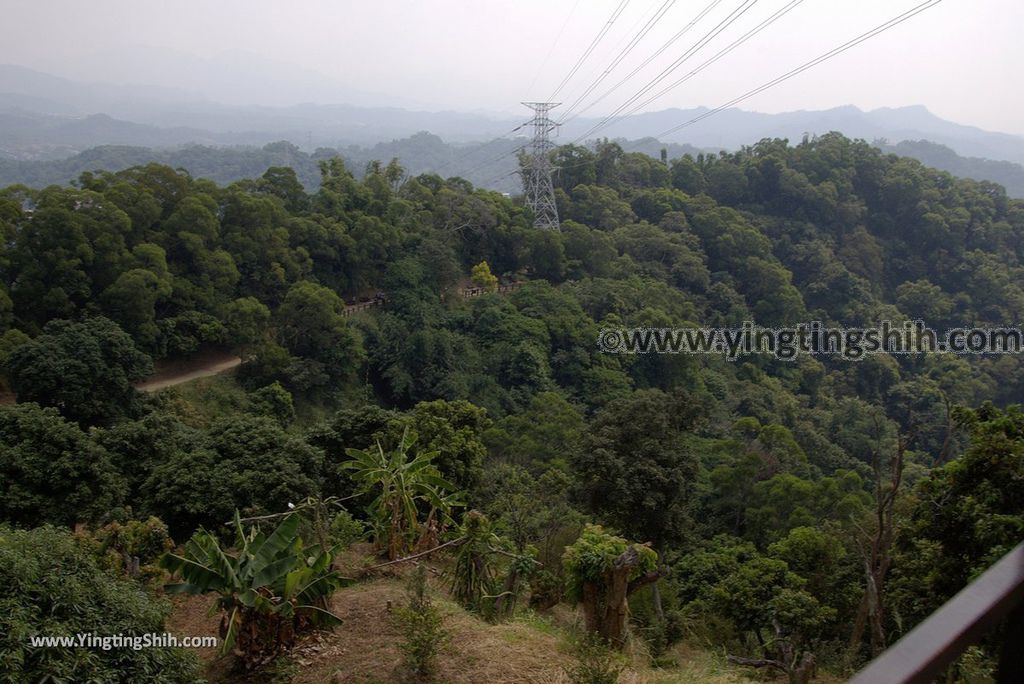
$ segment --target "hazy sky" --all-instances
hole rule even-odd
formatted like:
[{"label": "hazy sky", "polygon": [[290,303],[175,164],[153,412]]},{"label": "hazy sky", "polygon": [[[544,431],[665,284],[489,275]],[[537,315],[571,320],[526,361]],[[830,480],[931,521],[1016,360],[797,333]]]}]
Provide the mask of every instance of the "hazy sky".
[{"label": "hazy sky", "polygon": [[[520,100],[547,98],[607,21],[620,0],[200,0],[95,0],[5,0],[0,40],[0,62],[20,64],[71,77],[101,81],[144,82],[190,87],[188,69],[174,70],[172,50],[185,56],[224,59],[224,53],[253,52],[268,60],[313,70],[358,91],[381,93],[430,108],[524,112]],[[994,130],[1024,134],[1024,93],[1020,71],[1024,63],[1024,2],[1020,0],[945,0],[930,10],[818,67],[743,103],[742,108],[770,112],[854,104],[862,108],[923,104],[943,118]],[[718,105],[785,72],[918,4],[921,0],[805,0],[775,24],[646,109]],[[558,99],[570,104],[605,68],[643,24],[667,0],[632,0]],[[657,25],[585,102],[606,91],[690,21],[709,0],[668,0],[670,8]],[[711,13],[653,63],[587,113],[602,114],[623,102],[739,5],[743,0],[721,0]],[[678,78],[786,4],[789,0],[756,0],[747,13],[681,67],[667,83]],[[267,82],[265,104],[275,103],[273,82]]]}]

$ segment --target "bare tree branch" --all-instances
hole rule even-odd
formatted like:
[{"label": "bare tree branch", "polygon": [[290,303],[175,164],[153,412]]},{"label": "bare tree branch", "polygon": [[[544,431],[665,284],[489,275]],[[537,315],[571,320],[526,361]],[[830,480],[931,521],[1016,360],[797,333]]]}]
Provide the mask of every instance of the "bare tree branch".
[{"label": "bare tree branch", "polygon": [[456,546],[460,545],[466,541],[466,537],[462,537],[452,540],[418,553],[379,564],[362,568],[360,572],[367,572],[388,566],[405,562],[409,562],[428,555],[447,547]]}]

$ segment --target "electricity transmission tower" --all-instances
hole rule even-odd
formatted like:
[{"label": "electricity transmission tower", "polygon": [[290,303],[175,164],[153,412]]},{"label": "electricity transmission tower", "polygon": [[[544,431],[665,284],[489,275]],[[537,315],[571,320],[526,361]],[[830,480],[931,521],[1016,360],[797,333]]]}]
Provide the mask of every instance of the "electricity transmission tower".
[{"label": "electricity transmission tower", "polygon": [[521,171],[526,205],[534,212],[534,227],[559,230],[560,228],[551,175],[553,169],[549,154],[555,145],[548,136],[559,125],[550,118],[549,111],[561,103],[547,102],[523,102],[524,105],[534,110],[534,118],[529,122],[533,127],[533,138]]}]

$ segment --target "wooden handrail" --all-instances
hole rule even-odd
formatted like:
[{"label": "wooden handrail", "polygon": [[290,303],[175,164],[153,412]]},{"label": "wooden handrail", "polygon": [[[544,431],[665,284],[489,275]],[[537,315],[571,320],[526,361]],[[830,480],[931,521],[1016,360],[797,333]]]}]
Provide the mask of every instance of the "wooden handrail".
[{"label": "wooden handrail", "polygon": [[[479,287],[462,288],[458,291],[461,298],[470,298],[490,293],[495,293],[502,294],[514,291],[524,284],[522,281],[518,281],[499,286],[492,292],[488,292],[485,288]],[[343,310],[342,315],[347,317],[355,313],[367,310],[381,305],[386,302],[386,297],[379,296],[374,299],[349,305]]]},{"label": "wooden handrail", "polygon": [[987,631],[998,625],[1002,619],[1013,613],[997,680],[1000,684],[1024,682],[1020,652],[1024,647],[1020,641],[1024,623],[1024,607],[1019,607],[1024,599],[1024,543],[1021,543],[962,590],[930,616],[869,664],[851,680],[849,684],[930,684],[970,645],[977,642]]}]

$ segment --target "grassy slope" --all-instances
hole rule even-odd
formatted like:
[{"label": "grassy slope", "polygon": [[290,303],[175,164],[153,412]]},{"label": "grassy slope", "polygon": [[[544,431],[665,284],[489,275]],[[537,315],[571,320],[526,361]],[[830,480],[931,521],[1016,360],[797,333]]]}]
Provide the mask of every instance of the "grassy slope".
[{"label": "grassy slope", "polygon": [[[492,684],[568,682],[563,669],[573,662],[569,630],[556,624],[556,619],[528,613],[503,624],[486,623],[445,598],[441,591],[436,591],[437,602],[446,616],[445,625],[452,637],[439,659],[436,681],[452,684]],[[396,682],[404,681],[397,665],[401,658],[398,646],[401,638],[389,615],[388,604],[399,607],[405,600],[403,585],[398,579],[384,578],[360,584],[340,592],[334,599],[334,609],[346,621],[335,633],[299,651],[294,657],[299,666],[293,684]],[[739,683],[746,680],[717,663],[708,653],[688,654],[681,668],[656,672],[645,667],[629,667],[620,680],[622,684],[684,682],[715,684]]]},{"label": "grassy slope", "polygon": [[[244,389],[238,383],[236,377],[237,368],[216,375],[202,377],[156,391],[150,395],[160,402],[164,410],[176,416],[183,422],[193,427],[204,429],[216,420],[250,410],[250,400]],[[323,406],[304,401],[296,401],[296,419],[290,426],[291,430],[298,432],[314,425],[319,421],[330,417],[331,411]]]},{"label": "grassy slope", "polygon": [[[439,571],[435,567],[431,585],[435,601],[445,615],[445,626],[451,638],[439,657],[436,681],[451,684],[567,683],[565,667],[573,663],[571,642],[577,613],[562,605],[549,615],[539,615],[527,610],[508,622],[490,625],[449,600]],[[391,618],[391,609],[405,604],[404,571],[389,568],[390,572],[361,581],[334,594],[331,608],[345,623],[331,631],[312,634],[265,681],[281,684],[359,684],[408,682],[401,669],[400,635]],[[651,669],[639,653],[628,657],[620,684],[739,684],[750,681],[739,670],[724,663],[723,657],[682,645],[666,655],[680,665],[664,669]],[[218,616],[207,616],[213,597],[177,598],[168,629],[179,635],[217,634]],[[213,684],[252,680],[230,675],[230,659],[217,659],[212,649],[198,652],[207,665],[206,675]],[[351,569],[369,563],[366,556],[351,556],[344,565]]]}]

